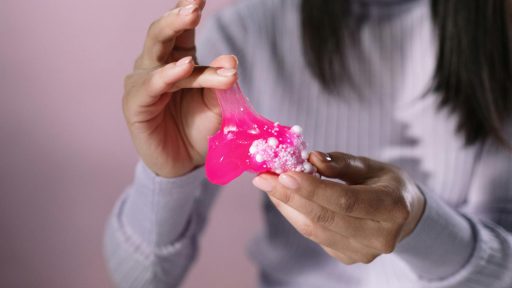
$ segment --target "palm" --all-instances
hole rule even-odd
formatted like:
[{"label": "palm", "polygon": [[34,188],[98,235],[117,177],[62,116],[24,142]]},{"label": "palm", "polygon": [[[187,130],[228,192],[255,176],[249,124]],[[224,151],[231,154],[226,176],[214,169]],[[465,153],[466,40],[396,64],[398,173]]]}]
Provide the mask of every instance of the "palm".
[{"label": "palm", "polygon": [[208,136],[213,134],[218,128],[221,119],[219,106],[212,89],[227,89],[235,83],[237,62],[235,57],[226,55],[217,57],[206,67],[195,66],[195,54],[194,29],[199,22],[204,1],[200,0],[191,1],[179,0],[177,7],[157,20],[150,26],[142,53],[136,61],[134,71],[125,78],[125,94],[123,98],[123,109],[137,152],[146,165],[157,174],[164,177],[174,177],[186,174],[195,167],[203,164],[207,150]]},{"label": "palm", "polygon": [[[156,115],[145,121],[143,126],[133,132],[138,134],[134,138],[137,149],[146,163],[165,174],[183,174],[177,171],[186,172],[203,163],[207,150],[207,138],[218,129],[221,119],[215,97],[210,89],[188,89],[179,91],[167,96],[169,102],[162,107],[163,103],[157,103],[148,109],[155,111]],[[147,115],[151,116],[152,112]]]}]

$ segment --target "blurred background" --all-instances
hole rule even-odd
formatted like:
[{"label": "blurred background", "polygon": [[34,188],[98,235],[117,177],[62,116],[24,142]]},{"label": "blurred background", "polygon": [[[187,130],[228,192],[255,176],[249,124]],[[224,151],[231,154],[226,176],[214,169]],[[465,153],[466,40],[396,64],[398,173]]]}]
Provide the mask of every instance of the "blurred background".
[{"label": "blurred background", "polygon": [[[116,199],[130,182],[137,159],[122,118],[121,105],[123,78],[131,69],[133,61],[141,49],[147,27],[155,19],[174,6],[175,1],[91,0],[86,1],[68,0],[1,0],[0,5],[0,287],[112,287],[106,270],[102,253],[102,239],[105,222]],[[250,177],[245,176],[223,190],[214,208],[204,237],[199,258],[187,277],[183,287],[256,287],[257,272],[246,257],[245,247],[248,240],[261,228],[260,209],[260,194],[254,189],[246,189]],[[208,16],[229,4],[232,0],[208,0],[202,23],[207,26]]]}]

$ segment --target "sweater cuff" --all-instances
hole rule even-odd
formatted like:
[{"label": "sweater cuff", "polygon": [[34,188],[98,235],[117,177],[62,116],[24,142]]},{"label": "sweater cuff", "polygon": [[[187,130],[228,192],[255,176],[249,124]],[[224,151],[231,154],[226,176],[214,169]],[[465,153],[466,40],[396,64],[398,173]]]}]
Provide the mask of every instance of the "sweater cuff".
[{"label": "sweater cuff", "polygon": [[437,281],[445,279],[455,274],[463,268],[468,262],[474,252],[476,240],[476,236],[473,228],[468,220],[430,193],[423,192],[426,202],[425,212],[413,233],[399,243],[394,253],[405,261],[420,279],[431,281]]},{"label": "sweater cuff", "polygon": [[180,239],[191,217],[194,201],[201,189],[201,182],[204,177],[204,168],[199,168],[183,176],[170,179],[159,177],[153,172],[140,160],[136,168],[134,181],[126,197],[121,217],[124,224],[130,230],[143,242],[150,247],[157,248],[170,245]]}]

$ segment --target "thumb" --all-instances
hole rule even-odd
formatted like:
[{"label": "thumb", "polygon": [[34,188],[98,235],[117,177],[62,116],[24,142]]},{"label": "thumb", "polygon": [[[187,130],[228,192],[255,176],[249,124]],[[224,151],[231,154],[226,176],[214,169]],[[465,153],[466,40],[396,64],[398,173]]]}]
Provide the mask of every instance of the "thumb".
[{"label": "thumb", "polygon": [[309,160],[318,170],[318,173],[326,177],[339,179],[350,184],[361,184],[372,178],[381,169],[379,163],[373,160],[364,157],[360,157],[340,152],[335,152],[325,153],[316,151],[311,153]]}]

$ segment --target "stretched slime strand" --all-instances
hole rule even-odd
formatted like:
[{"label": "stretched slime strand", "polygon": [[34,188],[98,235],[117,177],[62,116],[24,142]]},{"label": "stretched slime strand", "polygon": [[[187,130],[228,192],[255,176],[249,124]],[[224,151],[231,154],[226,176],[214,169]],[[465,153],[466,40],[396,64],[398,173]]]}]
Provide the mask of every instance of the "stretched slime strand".
[{"label": "stretched slime strand", "polygon": [[269,120],[256,112],[240,89],[237,82],[232,88],[225,90],[217,90],[216,94],[221,107],[222,115],[221,127],[208,141],[208,153],[206,159],[206,175],[210,182],[220,185],[224,185],[230,182],[246,171],[255,173],[268,172],[273,172],[278,174],[290,171],[299,171],[309,173],[315,172],[313,166],[307,161],[308,155],[300,126],[288,127]]}]

